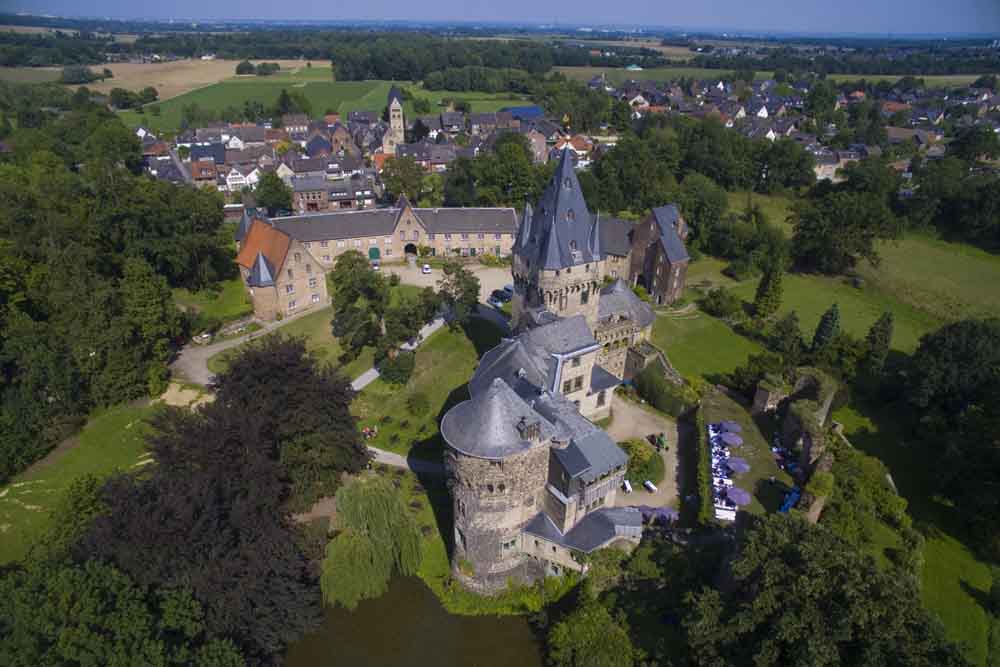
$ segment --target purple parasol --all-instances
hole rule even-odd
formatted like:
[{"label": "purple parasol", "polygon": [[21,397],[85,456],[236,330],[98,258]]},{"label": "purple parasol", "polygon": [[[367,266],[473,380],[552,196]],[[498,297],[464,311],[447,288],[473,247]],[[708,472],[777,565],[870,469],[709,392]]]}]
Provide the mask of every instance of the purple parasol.
[{"label": "purple parasol", "polygon": [[738,446],[743,444],[742,438],[734,433],[730,432],[724,432],[720,437],[723,442],[728,445],[733,446]]},{"label": "purple parasol", "polygon": [[737,457],[732,457],[727,461],[727,466],[735,473],[744,473],[750,471],[750,466],[745,459]]},{"label": "purple parasol", "polygon": [[726,490],[726,495],[729,500],[739,506],[744,506],[749,505],[752,501],[750,494],[746,491],[737,487],[731,487]]},{"label": "purple parasol", "polygon": [[720,422],[720,425],[723,431],[731,433],[739,433],[742,431],[742,427],[734,421],[728,420]]}]

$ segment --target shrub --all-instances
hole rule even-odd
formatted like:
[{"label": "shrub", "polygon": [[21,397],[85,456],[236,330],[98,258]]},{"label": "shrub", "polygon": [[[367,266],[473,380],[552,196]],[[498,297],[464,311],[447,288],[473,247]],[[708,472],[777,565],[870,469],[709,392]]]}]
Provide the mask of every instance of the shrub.
[{"label": "shrub", "polygon": [[429,411],[430,405],[428,397],[422,392],[418,391],[414,391],[407,397],[407,406],[411,414],[418,416],[423,416]]},{"label": "shrub", "polygon": [[390,274],[388,282],[390,287],[396,287],[400,285],[401,280],[399,275],[395,273]]},{"label": "shrub", "polygon": [[818,471],[813,474],[805,488],[805,492],[814,497],[814,498],[827,497],[832,493],[834,485],[834,477],[831,473],[824,471]]},{"label": "shrub", "polygon": [[714,517],[710,460],[710,445],[702,410],[698,409],[695,419],[696,439],[696,487],[693,491],[697,498],[697,521],[701,524],[706,524],[712,521]]},{"label": "shrub", "polygon": [[742,313],[742,301],[730,291],[723,288],[717,288],[712,290],[701,300],[700,304],[703,310],[711,315],[722,318],[732,318],[736,317]]},{"label": "shrub", "polygon": [[382,364],[380,370],[380,374],[383,379],[391,384],[404,385],[407,383],[413,372],[415,364],[415,356],[413,352],[401,351],[393,358],[387,358]]},{"label": "shrub", "polygon": [[635,385],[639,395],[657,409],[674,417],[678,417],[692,408],[698,401],[698,397],[694,390],[685,385],[677,385],[669,381],[665,376],[662,364],[658,360],[645,368],[635,379]]},{"label": "shrub", "polygon": [[662,458],[651,444],[643,440],[633,439],[620,444],[629,455],[629,460],[626,478],[634,485],[641,485],[644,481],[648,480],[655,484],[661,483],[665,475],[665,467]]}]

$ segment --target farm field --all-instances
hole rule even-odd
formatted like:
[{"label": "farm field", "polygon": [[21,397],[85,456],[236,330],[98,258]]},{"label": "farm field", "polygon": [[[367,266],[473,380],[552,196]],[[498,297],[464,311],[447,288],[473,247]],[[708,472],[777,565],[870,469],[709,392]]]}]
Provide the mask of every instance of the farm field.
[{"label": "farm field", "polygon": [[45,83],[58,81],[61,75],[61,68],[51,67],[0,67],[0,81],[7,81],[17,83]]},{"label": "farm field", "polygon": [[[692,67],[666,67],[645,69],[641,71],[631,71],[621,68],[574,66],[566,66],[553,68],[569,78],[585,82],[604,72],[609,82],[616,85],[628,80],[648,80],[663,81],[686,77],[701,79],[709,79],[723,76],[729,74],[731,70],[712,69]],[[769,78],[772,73],[768,71],[758,71],[755,78],[761,80]]]},{"label": "farm field", "polygon": [[[0,564],[12,562],[24,556],[33,540],[43,533],[51,520],[50,513],[74,479],[85,474],[106,475],[117,469],[127,470],[142,464],[144,447],[144,419],[150,416],[155,408],[145,405],[132,404],[119,406],[95,412],[79,434],[73,437],[0,490]],[[67,452],[61,448],[74,443]]]},{"label": "farm field", "polygon": [[[953,87],[966,86],[972,83],[982,75],[976,74],[932,75],[924,75],[914,74],[915,78],[923,78],[928,88],[943,87]],[[863,79],[870,82],[878,82],[883,81],[896,82],[904,75],[869,75],[847,74],[832,74],[827,77],[838,83]]]},{"label": "farm field", "polygon": [[[100,66],[111,70],[114,77],[105,81],[88,84],[89,89],[108,94],[112,88],[123,88],[134,91],[138,91],[148,86],[152,86],[157,89],[161,102],[196,89],[213,84],[235,76],[237,61],[227,60],[203,61],[199,59],[185,59],[160,63],[112,63]],[[268,62],[278,62],[282,69],[293,69],[304,68],[305,62],[297,60],[268,60]],[[239,77],[249,79],[268,78],[266,77]],[[264,62],[255,59],[253,63]]]},{"label": "farm field", "polygon": [[[239,109],[248,101],[256,101],[270,107],[276,101],[282,89],[301,92],[311,103],[313,117],[329,111],[344,114],[353,111],[381,111],[385,106],[387,94],[394,82],[384,81],[333,81],[330,66],[314,66],[265,77],[247,76],[230,78],[186,93],[157,104],[161,110],[159,115],[130,111],[122,112],[122,118],[128,124],[134,126],[142,125],[158,132],[171,132],[179,129],[183,107],[194,103],[204,109],[219,111],[231,106]],[[506,106],[525,104],[523,100],[511,94],[495,94],[471,92],[427,91],[409,82],[399,82],[394,85],[406,87],[417,97],[428,99],[434,109],[441,109],[441,101],[445,98],[467,100],[474,112],[495,111]],[[403,111],[410,116],[414,115],[412,101],[406,101]]]}]

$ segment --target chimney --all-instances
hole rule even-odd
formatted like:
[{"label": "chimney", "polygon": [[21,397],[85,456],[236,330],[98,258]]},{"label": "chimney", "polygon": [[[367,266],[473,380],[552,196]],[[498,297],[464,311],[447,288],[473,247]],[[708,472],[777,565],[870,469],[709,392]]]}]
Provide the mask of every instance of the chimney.
[{"label": "chimney", "polygon": [[529,423],[523,415],[517,425],[518,432],[523,440],[530,442],[538,442],[540,438],[540,422],[536,420]]}]

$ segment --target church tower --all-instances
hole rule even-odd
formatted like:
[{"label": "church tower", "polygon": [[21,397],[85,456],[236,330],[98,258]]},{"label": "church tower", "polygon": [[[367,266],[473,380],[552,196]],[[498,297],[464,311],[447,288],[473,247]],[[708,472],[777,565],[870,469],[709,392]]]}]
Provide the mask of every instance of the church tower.
[{"label": "church tower", "polygon": [[401,92],[394,85],[389,91],[387,100],[389,120],[389,129],[383,138],[383,153],[390,155],[395,155],[397,147],[405,142],[404,133],[404,127],[403,106]]},{"label": "church tower", "polygon": [[600,243],[599,220],[588,209],[574,168],[571,150],[563,149],[558,167],[535,208],[526,206],[514,246],[512,271],[514,279],[513,318],[515,330],[523,330],[557,316],[561,318],[583,315],[593,331],[598,317],[599,291],[602,285],[605,269]]}]

